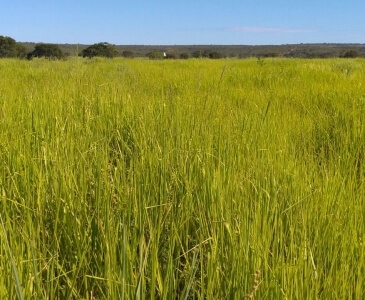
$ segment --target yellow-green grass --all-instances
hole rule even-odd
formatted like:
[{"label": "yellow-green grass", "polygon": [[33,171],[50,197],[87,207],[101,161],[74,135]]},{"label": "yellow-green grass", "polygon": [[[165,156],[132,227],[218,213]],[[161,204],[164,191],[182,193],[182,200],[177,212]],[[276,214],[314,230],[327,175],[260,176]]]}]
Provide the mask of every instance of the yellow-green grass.
[{"label": "yellow-green grass", "polygon": [[246,297],[261,299],[361,299],[365,288],[365,230],[365,60],[312,60],[276,59],[159,61],[114,59],[74,59],[64,61],[52,61],[37,59],[32,61],[0,60],[0,299],[51,299],[242,299]]}]

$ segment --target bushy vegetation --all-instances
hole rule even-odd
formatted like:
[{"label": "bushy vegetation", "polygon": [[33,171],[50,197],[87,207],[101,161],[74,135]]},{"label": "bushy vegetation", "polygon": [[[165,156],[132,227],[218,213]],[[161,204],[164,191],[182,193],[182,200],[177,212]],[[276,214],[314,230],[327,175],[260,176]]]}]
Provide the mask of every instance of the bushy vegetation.
[{"label": "bushy vegetation", "polygon": [[[188,53],[189,57],[200,58],[204,57],[209,58],[209,53],[218,53],[223,57],[237,58],[268,57],[308,58],[321,58],[348,57],[352,58],[357,57],[365,57],[365,44],[297,44],[275,45],[206,45],[176,45],[172,47],[167,45],[163,46],[139,45],[112,45],[112,55],[104,55],[97,52],[105,47],[99,45],[111,45],[107,43],[92,44],[89,54],[84,57],[104,56],[108,57],[123,56],[133,53],[133,57],[149,57],[149,54],[155,54],[154,57],[161,56],[164,52],[169,53],[169,50],[173,50],[174,57],[177,58],[182,54],[184,59]],[[90,47],[90,45],[70,44],[60,44],[58,45],[63,53],[71,55],[79,55],[80,52]],[[36,44],[34,43],[17,43],[17,45],[22,47],[23,51],[32,52]],[[99,53],[94,56],[94,52]],[[104,50],[99,52],[103,53]]]},{"label": "bushy vegetation", "polygon": [[157,51],[153,51],[146,54],[148,55],[146,55],[149,59],[156,60],[160,60],[165,58],[164,56],[164,52]]},{"label": "bushy vegetation", "polygon": [[113,58],[117,56],[118,56],[118,52],[115,46],[106,42],[101,42],[103,43],[99,43],[92,45],[81,51],[80,55],[84,57],[92,58],[93,57],[102,57]]},{"label": "bushy vegetation", "polygon": [[16,57],[18,58],[22,58],[26,57],[27,52],[25,46],[18,44],[15,40],[10,37],[2,36],[0,36],[0,58],[12,58]]},{"label": "bushy vegetation", "polygon": [[345,58],[355,58],[360,57],[360,54],[355,50],[349,50],[345,52],[342,57]]},{"label": "bushy vegetation", "polygon": [[57,45],[53,44],[47,44],[41,43],[43,44],[37,44],[32,52],[28,53],[27,56],[28,59],[31,59],[35,57],[41,58],[44,57],[48,59],[60,59],[64,57],[64,55],[60,48]]},{"label": "bushy vegetation", "polygon": [[66,61],[31,60],[0,60],[1,96],[0,121],[0,299],[246,299],[362,299],[364,290],[365,246],[364,196],[365,192],[365,84],[365,61],[361,59],[297,60],[291,59],[191,60],[89,59],[74,58]]}]

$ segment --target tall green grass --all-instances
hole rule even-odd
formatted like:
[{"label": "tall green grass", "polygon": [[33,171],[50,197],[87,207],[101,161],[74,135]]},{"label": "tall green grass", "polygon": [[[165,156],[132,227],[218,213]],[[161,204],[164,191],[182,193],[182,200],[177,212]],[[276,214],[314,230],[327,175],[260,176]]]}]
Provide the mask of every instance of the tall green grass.
[{"label": "tall green grass", "polygon": [[32,61],[0,60],[0,211],[2,222],[0,250],[0,298],[49,299],[284,299],[360,299],[365,288],[364,275],[365,127],[365,60],[300,60],[278,59],[160,61],[105,59],[55,61],[37,59]]}]

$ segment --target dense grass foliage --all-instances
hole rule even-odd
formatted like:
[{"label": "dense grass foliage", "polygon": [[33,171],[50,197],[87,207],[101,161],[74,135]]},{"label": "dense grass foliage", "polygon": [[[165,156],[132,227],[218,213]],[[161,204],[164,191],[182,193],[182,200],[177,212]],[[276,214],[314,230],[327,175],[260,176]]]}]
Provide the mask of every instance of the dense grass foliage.
[{"label": "dense grass foliage", "polygon": [[51,61],[36,59],[32,61],[0,60],[0,298],[49,299],[274,299],[361,299],[365,288],[365,219],[365,60],[294,60],[278,59],[158,61],[114,59]]}]

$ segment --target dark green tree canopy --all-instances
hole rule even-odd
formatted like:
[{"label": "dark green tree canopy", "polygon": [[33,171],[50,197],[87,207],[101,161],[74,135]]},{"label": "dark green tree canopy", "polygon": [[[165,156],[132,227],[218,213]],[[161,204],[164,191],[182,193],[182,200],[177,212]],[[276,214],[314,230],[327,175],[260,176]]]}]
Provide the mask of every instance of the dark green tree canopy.
[{"label": "dark green tree canopy", "polygon": [[53,44],[37,44],[34,50],[27,55],[28,59],[32,59],[34,57],[44,57],[50,59],[60,59],[64,56],[61,49],[57,45]]},{"label": "dark green tree canopy", "polygon": [[10,37],[0,36],[0,58],[21,57],[21,58],[26,56],[26,48],[23,46],[17,43],[15,40]]},{"label": "dark green tree canopy", "polygon": [[110,44],[106,42],[101,42],[103,43],[99,43],[92,45],[81,51],[80,55],[84,57],[92,58],[93,57],[103,57],[112,58],[117,56],[118,54],[118,50],[117,50],[115,45]]}]

